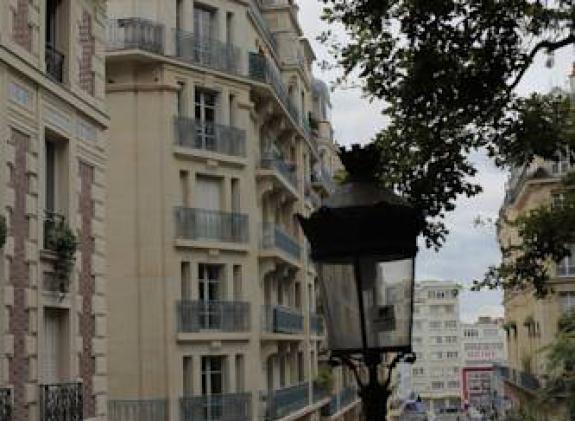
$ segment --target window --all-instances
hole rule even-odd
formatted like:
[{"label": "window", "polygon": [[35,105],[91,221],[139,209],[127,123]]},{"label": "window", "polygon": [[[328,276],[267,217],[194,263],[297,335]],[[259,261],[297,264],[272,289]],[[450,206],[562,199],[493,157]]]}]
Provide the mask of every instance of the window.
[{"label": "window", "polygon": [[[222,394],[225,392],[224,383],[224,357],[220,356],[203,356],[201,361],[202,365],[201,373],[202,395],[208,397],[209,404],[205,405],[203,408],[204,415],[203,419],[211,420],[220,419],[223,415],[223,408],[221,400],[217,396]],[[216,397],[213,401],[210,398],[215,395]]]},{"label": "window", "polygon": [[483,331],[483,335],[487,337],[492,337],[499,336],[500,332],[498,329],[486,329]]},{"label": "window", "polygon": [[231,204],[232,212],[239,213],[240,211],[241,204],[240,185],[240,180],[237,178],[232,178],[231,181]]},{"label": "window", "polygon": [[571,313],[575,312],[575,291],[570,291],[568,292],[561,292],[560,295],[560,300],[561,310],[565,313]]},{"label": "window", "polygon": [[192,298],[191,278],[190,267],[190,262],[181,262],[181,295],[182,299],[187,300]]},{"label": "window", "polygon": [[200,208],[213,211],[222,211],[222,181],[218,178],[198,175],[196,180],[197,196],[197,207]]},{"label": "window", "polygon": [[424,368],[422,367],[417,367],[413,368],[413,375],[417,377],[425,376],[424,375]]},{"label": "window", "polygon": [[440,336],[435,336],[437,337],[433,337],[433,343],[436,344],[442,344],[443,342],[443,338]]},{"label": "window", "polygon": [[222,290],[221,279],[222,267],[218,265],[200,264],[198,276],[200,309],[200,325],[202,329],[219,329],[221,326],[221,315],[220,308],[213,303],[220,301],[224,294]]},{"label": "window", "polygon": [[448,384],[448,388],[453,389],[459,389],[460,385],[459,381],[449,381]]},{"label": "window", "polygon": [[193,359],[190,355],[183,358],[183,393],[185,397],[193,395]]},{"label": "window", "polygon": [[445,321],[444,325],[446,329],[456,329],[457,327],[457,321],[453,320],[454,321]]},{"label": "window", "polygon": [[216,151],[216,134],[215,130],[217,103],[217,94],[213,92],[197,88],[195,92],[195,108],[196,132],[198,145],[196,145],[198,148]]},{"label": "window", "polygon": [[189,196],[189,173],[190,172],[181,170],[179,174],[181,195],[181,205],[184,207],[189,207],[190,203]]},{"label": "window", "polygon": [[467,337],[478,337],[479,335],[479,333],[477,329],[465,329],[464,332],[464,336]]},{"label": "window", "polygon": [[207,40],[215,38],[216,31],[215,22],[215,13],[210,9],[200,7],[196,5],[194,9],[194,34],[197,39],[202,40]]},{"label": "window", "polygon": [[454,359],[458,358],[458,352],[453,351],[450,351],[446,352],[446,358],[449,359]]},{"label": "window", "polygon": [[440,350],[439,352],[433,352],[431,353],[431,357],[432,359],[441,360],[443,358],[443,354]]},{"label": "window", "polygon": [[449,344],[453,344],[457,343],[457,337],[455,336],[446,336],[445,338],[445,342]]},{"label": "window", "polygon": [[42,374],[44,383],[57,383],[67,379],[68,374],[66,370],[68,361],[70,354],[67,348],[67,311],[56,309],[46,309],[44,315],[44,357]]},{"label": "window", "polygon": [[179,117],[183,117],[187,115],[186,110],[187,109],[186,102],[186,86],[184,82],[179,81],[178,84],[178,89],[176,94],[177,106],[177,112]]},{"label": "window", "polygon": [[444,383],[442,382],[432,382],[431,384],[432,390],[440,390],[444,388]]},{"label": "window", "polygon": [[243,294],[242,265],[233,265],[233,296],[235,301],[241,301],[243,298]]},{"label": "window", "polygon": [[565,200],[565,195],[562,193],[554,193],[551,195],[551,199],[552,207],[561,208],[564,206]]},{"label": "window", "polygon": [[454,313],[455,309],[455,306],[453,305],[446,305],[442,307],[444,308],[443,309],[444,313],[449,314]]},{"label": "window", "polygon": [[571,165],[570,161],[569,154],[559,153],[556,156],[554,161],[552,161],[551,168],[552,173],[556,175],[566,174],[569,170]]},{"label": "window", "polygon": [[240,355],[236,355],[235,367],[236,373],[236,393],[243,393],[245,390],[245,362],[244,355],[238,354]]},{"label": "window", "polygon": [[564,257],[557,265],[557,277],[570,277],[575,276],[575,244],[572,244],[567,247],[572,255]]},{"label": "window", "polygon": [[441,322],[439,321],[431,321],[429,324],[430,329],[440,329],[441,327]]}]

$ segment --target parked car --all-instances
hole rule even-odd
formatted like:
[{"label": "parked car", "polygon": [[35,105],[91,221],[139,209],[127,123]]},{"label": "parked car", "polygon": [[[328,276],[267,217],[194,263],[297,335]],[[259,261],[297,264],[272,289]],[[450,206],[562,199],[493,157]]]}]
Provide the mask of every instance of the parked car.
[{"label": "parked car", "polygon": [[407,401],[403,406],[400,417],[397,419],[400,421],[428,421],[425,405],[421,402],[417,401]]}]

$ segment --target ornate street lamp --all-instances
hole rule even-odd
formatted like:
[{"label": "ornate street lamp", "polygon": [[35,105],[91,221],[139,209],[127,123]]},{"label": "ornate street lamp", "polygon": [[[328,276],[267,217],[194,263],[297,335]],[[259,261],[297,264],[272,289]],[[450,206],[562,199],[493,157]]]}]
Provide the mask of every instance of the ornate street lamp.
[{"label": "ornate street lamp", "polygon": [[[307,218],[297,216],[311,247],[311,255],[317,266],[327,327],[328,346],[332,361],[349,366],[354,372],[358,381],[366,419],[370,421],[385,420],[392,368],[401,360],[414,361],[411,345],[415,262],[418,235],[421,231],[423,218],[419,212],[394,193],[381,187],[375,177],[379,164],[379,155],[373,145],[362,148],[356,145],[349,152],[342,148],[340,155],[348,177],[324,203],[322,207]],[[385,353],[394,353],[395,357],[388,366],[387,381],[382,384],[378,378],[378,367]],[[369,378],[366,384],[358,373],[357,363],[363,363],[368,368]]]}]

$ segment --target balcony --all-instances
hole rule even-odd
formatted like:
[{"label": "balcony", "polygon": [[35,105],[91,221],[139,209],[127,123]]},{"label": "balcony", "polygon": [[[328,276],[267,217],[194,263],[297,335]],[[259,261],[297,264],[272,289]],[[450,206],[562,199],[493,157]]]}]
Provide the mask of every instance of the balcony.
[{"label": "balcony", "polygon": [[276,225],[270,224],[264,224],[262,242],[262,248],[265,250],[275,249],[289,256],[289,258],[299,261],[301,256],[301,248],[297,240],[283,230],[283,229]]},{"label": "balcony", "polygon": [[251,420],[251,395],[248,393],[240,393],[238,394],[229,394],[202,396],[185,397],[180,399],[181,413],[181,421],[247,421]]},{"label": "balcony", "polygon": [[266,39],[271,45],[273,49],[277,50],[277,44],[275,39],[266,21],[259,8],[259,5],[254,3],[257,0],[253,0],[249,6],[249,12]]},{"label": "balcony", "polygon": [[242,73],[240,50],[236,46],[222,42],[218,40],[205,37],[198,37],[192,33],[180,30],[174,30],[175,43],[176,47],[176,56],[183,61],[196,65],[236,75],[241,75]]},{"label": "balcony", "polygon": [[246,157],[246,132],[240,129],[208,122],[204,122],[189,118],[177,116],[175,120],[176,146],[217,153],[230,156],[241,157]]},{"label": "balcony", "polygon": [[320,169],[312,172],[311,177],[312,185],[317,188],[324,191],[325,193],[330,194],[335,190],[335,184],[331,176],[327,171],[323,165],[322,165]]},{"label": "balcony", "polygon": [[537,378],[531,374],[511,368],[506,369],[508,370],[500,369],[499,374],[503,378],[510,383],[529,392],[537,392],[541,388],[541,384]]},{"label": "balcony", "polygon": [[264,420],[278,420],[292,413],[304,408],[310,404],[309,397],[309,383],[306,382],[298,385],[292,386],[277,390],[262,393],[261,398],[265,405],[265,411]]},{"label": "balcony", "polygon": [[280,101],[295,122],[299,122],[299,113],[297,108],[291,99],[285,86],[278,68],[271,61],[261,54],[250,52],[249,55],[249,77],[253,80],[264,83],[269,84]]},{"label": "balcony", "polygon": [[184,333],[196,333],[202,331],[241,332],[247,332],[250,328],[250,304],[246,302],[202,301],[181,301],[177,303],[178,321],[178,331]]},{"label": "balcony", "polygon": [[176,223],[176,235],[178,239],[200,241],[211,241],[231,243],[247,243],[249,238],[248,219],[247,215],[236,213],[232,213],[203,209],[178,207],[175,211]]},{"label": "balcony", "polygon": [[286,334],[302,334],[304,330],[304,318],[302,314],[299,310],[287,307],[278,305],[274,306],[263,306],[263,313],[264,318],[263,323],[264,332]]},{"label": "balcony", "polygon": [[330,417],[335,415],[357,400],[358,400],[357,392],[355,388],[349,386],[342,389],[336,394],[331,397],[330,403],[322,408],[321,415],[325,417]]},{"label": "balcony", "polygon": [[108,51],[112,51],[133,49],[137,49],[163,55],[165,50],[164,46],[165,32],[164,26],[151,20],[139,18],[122,18],[120,19],[109,20],[107,28],[107,47]]},{"label": "balcony", "polygon": [[164,399],[158,399],[156,400],[112,400],[108,402],[108,415],[109,421],[166,421],[168,410],[168,401]]},{"label": "balcony", "polygon": [[46,72],[49,77],[56,82],[63,83],[64,71],[65,56],[60,52],[52,45],[46,44],[45,49],[45,58]]},{"label": "balcony", "polygon": [[297,197],[298,194],[297,189],[298,185],[295,165],[287,162],[273,153],[267,152],[263,154],[260,164],[260,168],[264,170],[268,170],[272,171],[286,188]]},{"label": "balcony", "polygon": [[325,334],[324,321],[322,316],[312,313],[311,312],[309,316],[310,324],[310,331],[312,335],[318,336],[322,336]]},{"label": "balcony", "polygon": [[40,395],[41,421],[83,421],[83,387],[82,383],[62,383],[60,384],[49,384],[40,386],[41,396]]},{"label": "balcony", "polygon": [[0,420],[5,421],[10,421],[12,418],[12,390],[9,388],[0,388]]}]

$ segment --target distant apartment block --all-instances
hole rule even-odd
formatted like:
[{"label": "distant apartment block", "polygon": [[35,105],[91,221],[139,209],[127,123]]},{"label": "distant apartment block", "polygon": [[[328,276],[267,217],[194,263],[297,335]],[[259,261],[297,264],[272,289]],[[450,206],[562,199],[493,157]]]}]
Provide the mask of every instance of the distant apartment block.
[{"label": "distant apartment block", "polygon": [[451,408],[459,408],[461,404],[461,377],[463,362],[463,357],[461,347],[461,325],[459,315],[459,295],[461,287],[453,281],[424,281],[416,284],[414,310],[413,333],[413,349],[417,357],[417,362],[413,365],[411,375],[412,389],[426,404],[429,411],[437,413],[440,409]]},{"label": "distant apartment block", "polygon": [[342,419],[357,401],[349,379],[338,378],[334,391],[318,387],[318,354],[325,332],[318,306],[318,288],[315,269],[309,258],[309,248],[294,216],[298,213],[309,215],[332,192],[337,159],[329,111],[331,106],[325,85],[313,78],[312,66],[315,56],[298,23],[298,6],[291,0],[234,1],[230,0],[128,2],[113,0],[107,2],[109,16],[106,89],[111,117],[110,142],[108,230],[109,254],[109,408],[111,421],[155,421],[319,419],[322,411],[327,419]]},{"label": "distant apartment block", "polygon": [[104,103],[105,3],[97,0],[12,0],[0,2],[0,214],[6,222],[7,234],[5,243],[0,242],[0,419],[17,421],[88,420],[107,420],[106,282],[105,209],[108,117]]},{"label": "distant apartment block", "polygon": [[475,408],[490,411],[497,406],[501,406],[504,396],[498,396],[494,377],[496,367],[506,363],[506,339],[502,319],[493,319],[489,317],[480,317],[476,323],[468,324],[462,323],[462,349],[463,353],[462,390],[464,402]]}]

